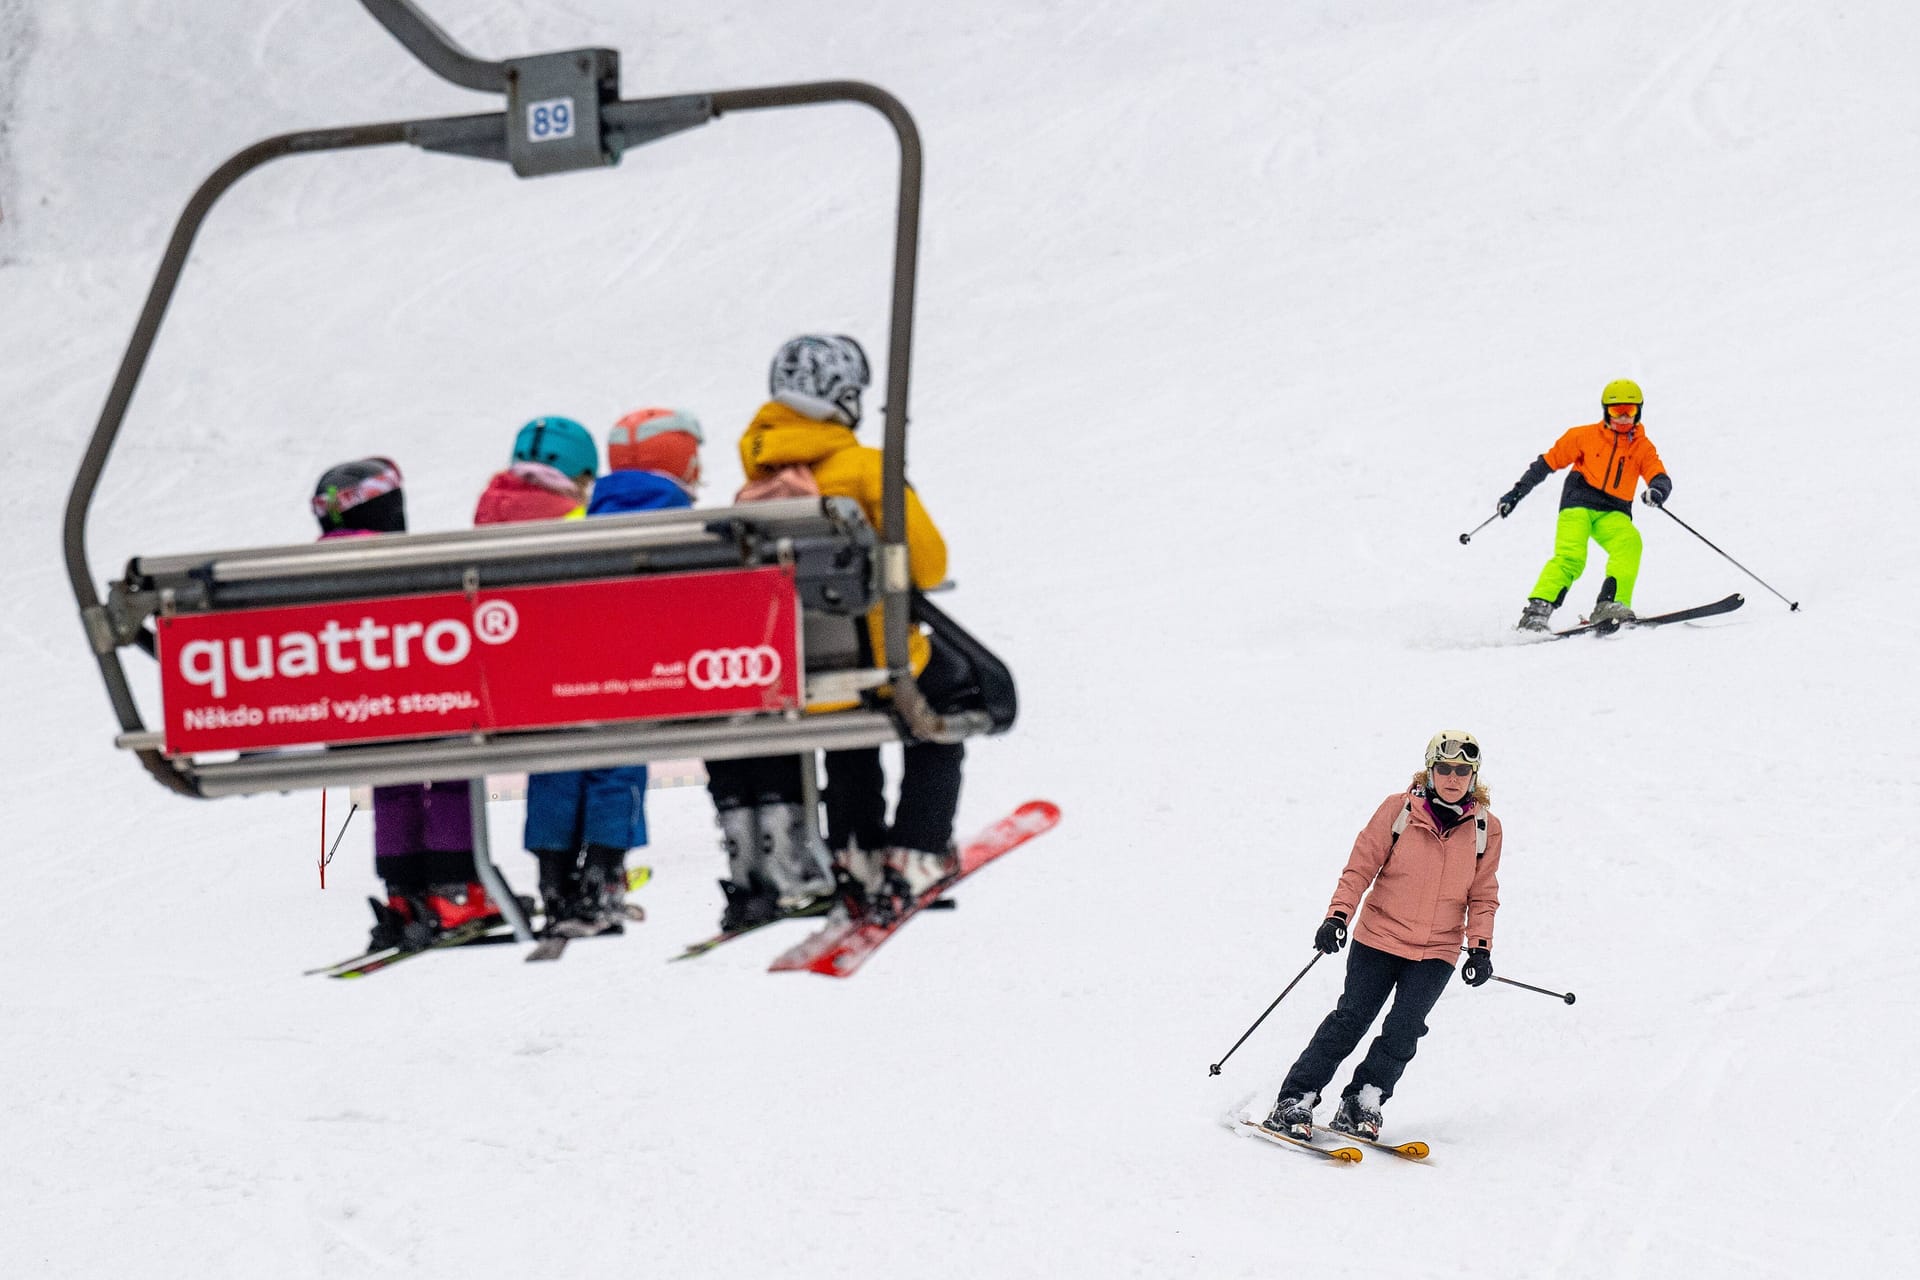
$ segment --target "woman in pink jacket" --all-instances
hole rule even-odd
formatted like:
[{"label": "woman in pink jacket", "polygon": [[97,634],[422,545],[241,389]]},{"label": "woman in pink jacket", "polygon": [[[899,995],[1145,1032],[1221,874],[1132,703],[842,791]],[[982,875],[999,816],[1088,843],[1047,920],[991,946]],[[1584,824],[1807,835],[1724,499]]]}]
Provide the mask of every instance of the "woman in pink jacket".
[{"label": "woman in pink jacket", "polygon": [[1310,1141],[1314,1107],[1341,1064],[1356,1048],[1391,995],[1394,1000],[1381,1029],[1346,1087],[1331,1128],[1369,1140],[1378,1138],[1382,1105],[1389,1097],[1427,1029],[1425,1018],[1443,991],[1464,942],[1469,954],[1460,976],[1472,987],[1491,979],[1490,949],[1498,896],[1497,874],[1502,848],[1501,828],[1478,777],[1480,746],[1469,733],[1445,730],[1428,741],[1423,768],[1408,790],[1385,799],[1357,838],[1313,945],[1328,955],[1346,946],[1349,921],[1367,896],[1354,924],[1344,992],[1288,1073],[1265,1127],[1287,1136]]}]

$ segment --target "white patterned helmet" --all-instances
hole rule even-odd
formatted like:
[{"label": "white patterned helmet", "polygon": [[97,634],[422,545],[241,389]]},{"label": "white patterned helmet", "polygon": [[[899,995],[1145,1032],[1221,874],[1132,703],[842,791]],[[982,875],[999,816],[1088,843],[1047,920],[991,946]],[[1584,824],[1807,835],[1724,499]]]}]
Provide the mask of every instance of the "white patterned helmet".
[{"label": "white patterned helmet", "polygon": [[836,419],[849,426],[857,426],[861,416],[861,391],[870,384],[870,370],[865,354],[858,342],[844,335],[802,335],[783,344],[771,363],[768,388],[773,399],[820,420]]}]

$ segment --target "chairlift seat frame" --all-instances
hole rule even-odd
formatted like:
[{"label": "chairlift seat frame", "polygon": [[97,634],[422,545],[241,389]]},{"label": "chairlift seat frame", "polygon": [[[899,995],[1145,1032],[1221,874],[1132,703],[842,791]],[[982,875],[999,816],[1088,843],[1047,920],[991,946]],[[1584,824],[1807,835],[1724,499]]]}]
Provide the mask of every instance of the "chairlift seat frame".
[{"label": "chairlift seat frame", "polygon": [[[507,94],[506,111],[311,130],[271,137],[240,151],[202,182],[177,221],[70,493],[64,528],[66,563],[82,622],[121,729],[116,739],[168,788],[198,798],[346,784],[407,782],[687,757],[715,758],[869,745],[902,739],[952,741],[1005,727],[974,711],[941,716],[926,704],[906,663],[911,609],[905,533],[905,451],[921,177],[919,133],[903,104],[876,86],[843,80],[622,101],[618,96],[618,56],[609,50],[571,50],[488,63],[461,50],[408,0],[362,0],[363,6],[431,69],[465,88]],[[696,512],[680,511],[182,555],[134,557],[102,601],[87,557],[86,528],[93,497],[199,230],[215,204],[241,178],[276,158],[398,145],[507,162],[523,177],[617,164],[626,150],[737,112],[835,103],[857,103],[878,110],[893,127],[900,153],[884,418],[882,520],[877,532],[847,500],[803,500]],[[790,567],[808,631],[826,636],[877,602],[890,663],[885,671],[850,669],[842,656],[808,672],[809,697],[888,686],[889,698],[851,711],[804,715],[793,712],[662,723],[603,723],[388,743],[331,743],[212,759],[167,751],[164,734],[148,727],[129,685],[119,650],[153,643],[146,631],[157,617],[386,598],[434,590],[465,590],[688,571],[730,572],[769,563]],[[561,103],[570,126],[563,137],[536,137],[538,109],[550,130]]]}]

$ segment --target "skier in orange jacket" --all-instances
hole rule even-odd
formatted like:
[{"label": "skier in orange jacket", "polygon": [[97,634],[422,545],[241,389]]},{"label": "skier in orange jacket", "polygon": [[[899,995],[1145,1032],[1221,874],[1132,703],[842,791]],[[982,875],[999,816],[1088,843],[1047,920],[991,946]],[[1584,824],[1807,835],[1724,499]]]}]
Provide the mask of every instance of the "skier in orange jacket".
[{"label": "skier in orange jacket", "polygon": [[1550,615],[1585,569],[1589,540],[1597,541],[1607,553],[1606,575],[1590,621],[1616,624],[1634,621],[1631,603],[1643,545],[1630,515],[1637,483],[1646,480],[1645,502],[1662,506],[1672,490],[1672,481],[1640,421],[1645,397],[1637,383],[1620,378],[1602,389],[1603,421],[1570,429],[1530,466],[1517,483],[1497,503],[1497,513],[1504,518],[1551,472],[1572,467],[1562,492],[1553,556],[1542,569],[1517,625],[1520,630],[1548,631]]}]

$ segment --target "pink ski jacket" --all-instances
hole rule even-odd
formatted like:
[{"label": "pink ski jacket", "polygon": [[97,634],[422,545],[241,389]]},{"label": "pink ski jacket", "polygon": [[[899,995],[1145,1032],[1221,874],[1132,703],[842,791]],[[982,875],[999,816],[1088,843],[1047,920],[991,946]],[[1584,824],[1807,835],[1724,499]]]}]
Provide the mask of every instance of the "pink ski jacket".
[{"label": "pink ski jacket", "polygon": [[[1490,947],[1498,898],[1497,872],[1502,850],[1502,830],[1498,818],[1486,810],[1488,828],[1485,854],[1476,858],[1476,821],[1482,810],[1470,803],[1467,819],[1442,836],[1422,794],[1412,790],[1389,795],[1360,833],[1337,885],[1328,914],[1338,912],[1353,920],[1352,937],[1366,945],[1409,960],[1438,959],[1457,960],[1464,940],[1470,937],[1473,945]],[[1411,814],[1396,843],[1392,829],[1411,799]],[[1366,906],[1355,918],[1364,893]]]}]

